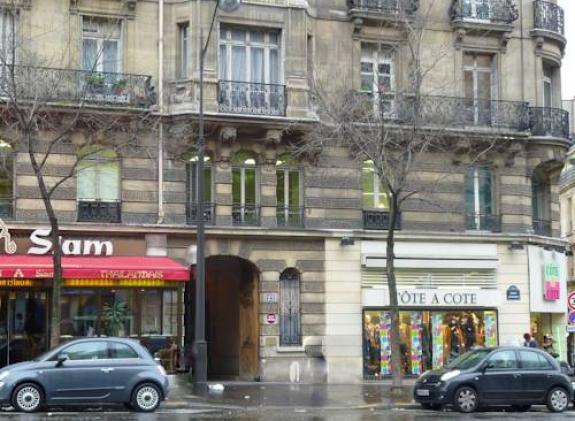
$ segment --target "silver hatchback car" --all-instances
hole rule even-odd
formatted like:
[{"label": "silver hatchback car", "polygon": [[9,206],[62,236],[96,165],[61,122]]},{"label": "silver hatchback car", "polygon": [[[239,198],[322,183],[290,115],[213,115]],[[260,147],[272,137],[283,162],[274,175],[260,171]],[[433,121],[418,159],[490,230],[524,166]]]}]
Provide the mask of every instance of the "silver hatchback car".
[{"label": "silver hatchback car", "polygon": [[138,411],[153,412],[167,396],[169,383],[165,370],[156,362],[145,348],[136,341],[123,338],[87,338],[68,342],[44,354],[32,361],[7,366],[0,370],[0,405],[11,405],[19,412],[34,412],[50,405],[79,404],[122,403]]}]

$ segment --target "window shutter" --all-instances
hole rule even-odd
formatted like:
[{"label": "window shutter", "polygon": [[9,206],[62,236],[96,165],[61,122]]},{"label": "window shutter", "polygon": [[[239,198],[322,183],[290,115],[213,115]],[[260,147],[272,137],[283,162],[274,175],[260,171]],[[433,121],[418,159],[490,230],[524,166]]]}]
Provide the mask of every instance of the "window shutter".
[{"label": "window shutter", "polygon": [[300,277],[298,272],[294,269],[287,269],[280,275],[280,297],[281,301],[280,314],[280,345],[297,345],[301,344],[300,320]]}]

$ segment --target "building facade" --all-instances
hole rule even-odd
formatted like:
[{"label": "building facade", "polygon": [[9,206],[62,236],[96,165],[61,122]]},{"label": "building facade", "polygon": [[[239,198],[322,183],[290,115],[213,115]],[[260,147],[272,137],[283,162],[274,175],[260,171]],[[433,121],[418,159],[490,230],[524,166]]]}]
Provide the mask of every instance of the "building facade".
[{"label": "building facade", "polygon": [[[60,187],[53,200],[71,254],[94,253],[92,243],[109,241],[117,258],[144,256],[168,257],[189,268],[193,263],[197,197],[195,134],[199,108],[199,54],[201,42],[208,40],[204,79],[207,138],[206,183],[207,333],[210,376],[248,379],[345,382],[384,378],[389,374],[388,295],[385,276],[386,234],[389,224],[387,199],[369,163],[353,159],[347,149],[324,149],[320,161],[293,156],[291,146],[317,119],[312,80],[370,94],[378,104],[394,104],[394,93],[409,91],[409,56],[405,27],[426,12],[429,33],[421,59],[431,67],[423,88],[424,106],[441,117],[455,134],[457,146],[450,153],[431,154],[418,171],[425,181],[434,185],[434,204],[416,203],[403,208],[396,245],[404,372],[410,376],[440,365],[473,346],[520,342],[524,332],[554,335],[556,351],[565,357],[566,241],[559,236],[559,177],[568,147],[567,113],[560,108],[560,70],[565,43],[563,11],[553,2],[525,0],[463,0],[421,1],[305,0],[243,0],[237,8],[219,9],[211,37],[207,37],[215,2],[198,0],[54,0],[17,2],[19,29],[58,74],[77,73],[85,85],[85,100],[96,113],[147,112],[159,119],[159,126],[141,136],[142,149],[122,156],[111,151],[94,156]],[[175,284],[179,275],[159,280],[152,272],[129,284],[122,266],[113,282],[87,282],[88,278],[69,279],[71,291],[63,291],[62,322],[68,336],[111,333],[142,338],[174,337],[181,353],[192,332],[193,282]],[[3,174],[3,219],[22,251],[31,248],[20,244],[48,222],[27,153],[15,149]],[[17,313],[26,321],[47,306],[42,291],[29,283],[18,284],[8,271],[0,297],[12,305],[6,314],[6,336],[22,335],[32,328],[24,321],[16,327]],[[466,159],[470,141],[494,140],[504,146],[478,163]],[[65,147],[50,156],[49,173],[56,177],[72,165]],[[109,331],[108,315],[117,303],[122,322]],[[464,123],[449,117],[465,109]],[[440,61],[426,52],[442,50]],[[184,126],[176,136],[170,128]],[[37,336],[48,328],[34,327]]]}]

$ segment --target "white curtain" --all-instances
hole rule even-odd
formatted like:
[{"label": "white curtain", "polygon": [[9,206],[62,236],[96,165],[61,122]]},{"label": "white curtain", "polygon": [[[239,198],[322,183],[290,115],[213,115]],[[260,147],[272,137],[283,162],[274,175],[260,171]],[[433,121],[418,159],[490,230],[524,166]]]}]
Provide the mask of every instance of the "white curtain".
[{"label": "white curtain", "polygon": [[118,73],[119,71],[118,43],[119,42],[113,41],[105,40],[103,43],[103,50],[102,54],[103,60],[103,72]]},{"label": "white curtain", "polygon": [[264,48],[251,48],[251,82],[258,83],[265,83],[264,72]]},{"label": "white curtain", "polygon": [[243,82],[247,81],[246,56],[246,47],[240,46],[232,46],[232,58],[231,62],[233,63],[232,72],[232,80],[234,81]]},{"label": "white curtain", "polygon": [[83,39],[82,64],[84,70],[96,70],[95,66],[98,58],[98,54],[97,41],[94,39]]}]

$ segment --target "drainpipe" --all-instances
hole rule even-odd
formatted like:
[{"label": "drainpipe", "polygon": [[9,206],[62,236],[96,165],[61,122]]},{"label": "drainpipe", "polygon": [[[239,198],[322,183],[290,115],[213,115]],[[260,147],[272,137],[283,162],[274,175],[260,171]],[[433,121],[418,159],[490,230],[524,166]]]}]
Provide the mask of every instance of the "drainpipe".
[{"label": "drainpipe", "polygon": [[164,0],[159,0],[158,5],[158,13],[159,17],[158,28],[158,85],[159,111],[160,119],[158,137],[158,224],[162,224],[164,221],[164,209],[163,198],[164,188],[163,184],[164,176],[163,172],[164,168],[164,144],[164,129],[163,125],[164,109],[164,80],[163,67],[164,27]]}]

